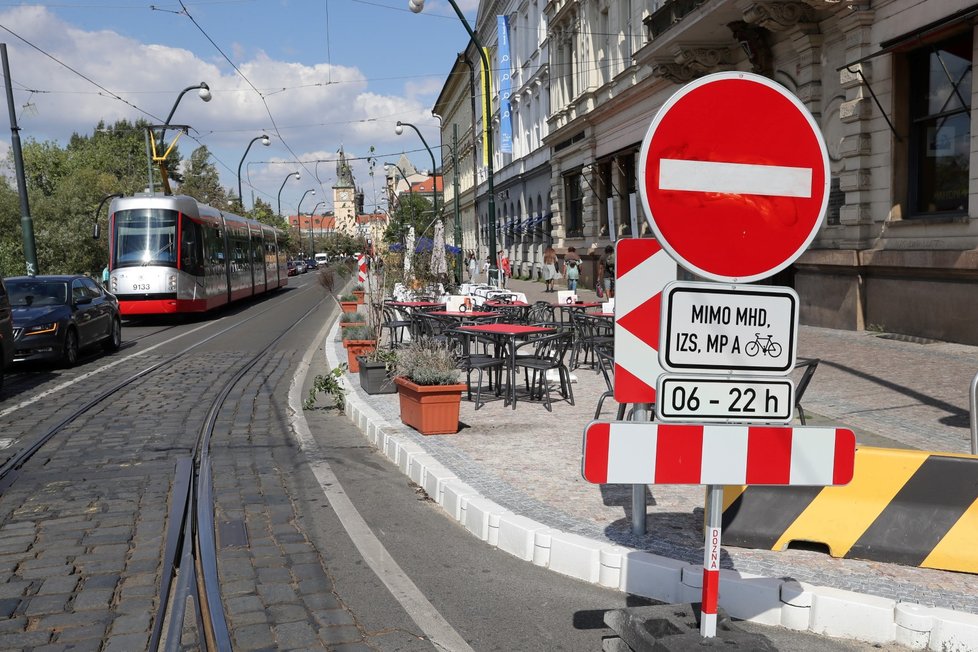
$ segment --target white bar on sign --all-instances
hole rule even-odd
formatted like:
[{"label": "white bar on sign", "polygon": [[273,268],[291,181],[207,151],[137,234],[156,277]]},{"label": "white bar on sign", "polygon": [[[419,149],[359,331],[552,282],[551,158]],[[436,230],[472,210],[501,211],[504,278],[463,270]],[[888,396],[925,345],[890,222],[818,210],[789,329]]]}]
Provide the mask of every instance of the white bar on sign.
[{"label": "white bar on sign", "polygon": [[659,189],[664,190],[693,191],[738,194],[749,194],[810,198],[813,169],[793,167],[671,159],[661,159],[659,171]]},{"label": "white bar on sign", "polygon": [[611,484],[645,484],[654,474],[657,444],[657,437],[647,429],[630,427],[624,423],[620,426],[612,424],[610,430],[607,482]]},{"label": "white bar on sign", "polygon": [[809,428],[795,430],[792,435],[792,445],[789,476],[791,484],[825,486],[832,485],[834,465],[836,432],[834,428]]},{"label": "white bar on sign", "polygon": [[727,426],[718,428],[710,425],[703,425],[703,451],[701,465],[701,478],[704,483],[737,485],[746,483],[748,439],[748,426],[731,427]]}]

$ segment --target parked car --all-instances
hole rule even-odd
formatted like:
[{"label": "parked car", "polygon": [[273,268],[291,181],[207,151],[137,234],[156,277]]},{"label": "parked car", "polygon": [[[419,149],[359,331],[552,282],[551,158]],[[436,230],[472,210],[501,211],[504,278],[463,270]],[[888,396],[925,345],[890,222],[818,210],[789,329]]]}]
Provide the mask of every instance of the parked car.
[{"label": "parked car", "polygon": [[18,361],[35,360],[53,360],[69,367],[77,362],[80,350],[99,344],[107,351],[119,350],[122,342],[122,329],[118,300],[92,279],[83,275],[28,276],[4,279],[11,304],[15,350],[14,359]]},{"label": "parked car", "polygon": [[307,270],[312,271],[316,270],[319,267],[315,259],[308,259],[304,261],[307,267]]},{"label": "parked car", "polygon": [[303,274],[308,271],[306,263],[302,259],[298,259],[294,261],[298,274]]},{"label": "parked car", "polygon": [[287,276],[295,276],[299,274],[298,269],[294,261],[290,260],[287,263]]},{"label": "parked car", "polygon": [[9,369],[14,359],[15,347],[13,329],[12,313],[8,295],[2,280],[0,280],[0,389],[2,389],[4,375],[5,371]]}]

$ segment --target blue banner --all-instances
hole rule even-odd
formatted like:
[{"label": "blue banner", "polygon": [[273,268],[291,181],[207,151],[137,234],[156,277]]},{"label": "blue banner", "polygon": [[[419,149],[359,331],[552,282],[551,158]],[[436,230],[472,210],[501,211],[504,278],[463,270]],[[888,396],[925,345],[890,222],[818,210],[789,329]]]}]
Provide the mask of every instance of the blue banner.
[{"label": "blue banner", "polygon": [[500,142],[500,152],[512,154],[512,128],[510,106],[511,84],[511,61],[508,17],[503,15],[497,15],[498,59],[499,82]]}]

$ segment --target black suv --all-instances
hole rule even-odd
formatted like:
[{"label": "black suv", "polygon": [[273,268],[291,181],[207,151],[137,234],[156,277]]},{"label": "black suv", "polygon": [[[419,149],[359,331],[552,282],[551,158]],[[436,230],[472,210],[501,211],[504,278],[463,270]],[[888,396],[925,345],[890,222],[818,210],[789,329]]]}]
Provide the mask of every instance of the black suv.
[{"label": "black suv", "polygon": [[2,280],[0,278],[0,389],[2,389],[3,379],[5,370],[9,369],[13,361],[14,353],[14,343],[12,319],[12,313],[8,295]]}]

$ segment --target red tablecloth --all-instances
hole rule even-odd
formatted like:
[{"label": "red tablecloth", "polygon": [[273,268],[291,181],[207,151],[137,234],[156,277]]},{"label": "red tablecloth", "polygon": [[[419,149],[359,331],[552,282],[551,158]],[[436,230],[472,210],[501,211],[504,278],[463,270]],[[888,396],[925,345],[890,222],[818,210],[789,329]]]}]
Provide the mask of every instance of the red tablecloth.
[{"label": "red tablecloth", "polygon": [[388,302],[386,305],[397,307],[414,308],[441,306],[445,305],[444,302],[420,301],[396,301],[394,302]]},{"label": "red tablecloth", "polygon": [[459,330],[489,334],[516,336],[530,334],[539,334],[553,332],[555,329],[547,327],[534,326],[515,324],[504,324],[487,324],[467,326],[462,326]]},{"label": "red tablecloth", "polygon": [[494,317],[500,314],[497,312],[475,311],[433,311],[426,314],[438,316],[465,318],[470,317],[475,318],[490,317]]}]

